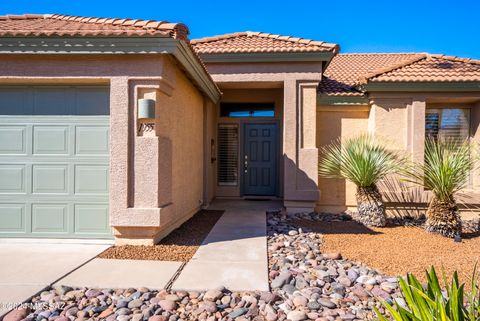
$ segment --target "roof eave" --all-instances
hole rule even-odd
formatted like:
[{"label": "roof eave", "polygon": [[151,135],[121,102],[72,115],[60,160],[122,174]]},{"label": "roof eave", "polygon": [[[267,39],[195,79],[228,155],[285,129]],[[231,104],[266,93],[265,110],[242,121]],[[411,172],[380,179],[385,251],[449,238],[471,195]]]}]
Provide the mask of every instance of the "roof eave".
[{"label": "roof eave", "polygon": [[195,53],[191,50],[186,41],[167,37],[0,37],[0,54],[171,54],[178,60],[186,71],[205,94],[216,104],[219,100],[221,95],[220,91],[201,64]]},{"label": "roof eave", "polygon": [[367,96],[358,96],[326,95],[319,92],[317,95],[317,105],[332,105],[337,106],[348,105],[369,106],[369,100]]},{"label": "roof eave", "polygon": [[369,82],[361,86],[362,91],[373,92],[384,91],[395,92],[472,92],[470,91],[480,92],[480,81],[470,81],[466,82],[462,81],[436,82],[432,82],[413,81],[409,82]]},{"label": "roof eave", "polygon": [[227,62],[231,63],[254,62],[329,62],[336,53],[327,51],[325,52],[273,52],[251,53],[216,53],[200,54],[201,59],[206,63],[218,63]]}]

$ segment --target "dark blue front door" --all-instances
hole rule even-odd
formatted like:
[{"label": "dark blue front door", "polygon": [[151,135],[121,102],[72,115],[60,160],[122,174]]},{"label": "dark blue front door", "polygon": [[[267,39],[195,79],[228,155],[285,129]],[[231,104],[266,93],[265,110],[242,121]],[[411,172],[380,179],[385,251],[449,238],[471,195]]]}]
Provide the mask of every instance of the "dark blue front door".
[{"label": "dark blue front door", "polygon": [[276,194],[277,171],[277,125],[274,123],[263,124],[247,123],[244,126],[244,148],[243,189],[244,195],[265,196],[272,196]]}]

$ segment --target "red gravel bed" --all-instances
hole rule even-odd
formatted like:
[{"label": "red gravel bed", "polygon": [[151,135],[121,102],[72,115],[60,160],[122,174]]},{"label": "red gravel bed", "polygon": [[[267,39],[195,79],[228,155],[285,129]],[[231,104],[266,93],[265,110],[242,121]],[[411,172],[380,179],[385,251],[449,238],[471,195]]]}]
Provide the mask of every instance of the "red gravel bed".
[{"label": "red gravel bed", "polygon": [[210,210],[201,210],[177,229],[173,231],[165,238],[160,241],[159,244],[151,246],[137,245],[129,245],[115,246],[110,248],[98,255],[99,258],[116,259],[150,260],[173,261],[179,261],[186,262],[191,259],[203,241],[218,220],[222,215],[224,211]]},{"label": "red gravel bed", "polygon": [[364,263],[388,275],[402,276],[409,272],[414,274],[420,279],[425,281],[425,270],[434,265],[439,274],[443,265],[448,277],[457,269],[460,279],[464,282],[469,283],[475,263],[480,261],[480,233],[464,235],[462,243],[456,243],[451,239],[429,233],[418,227],[408,227],[396,226],[380,228],[368,228],[353,221],[333,222],[313,221],[300,221],[299,225],[322,234],[323,238],[322,252],[339,252],[347,259]]}]

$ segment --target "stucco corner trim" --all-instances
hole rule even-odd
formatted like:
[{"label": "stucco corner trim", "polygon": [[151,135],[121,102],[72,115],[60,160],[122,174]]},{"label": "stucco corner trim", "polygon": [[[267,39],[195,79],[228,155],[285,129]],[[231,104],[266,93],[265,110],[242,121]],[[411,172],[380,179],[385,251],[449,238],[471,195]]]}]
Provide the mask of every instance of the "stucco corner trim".
[{"label": "stucco corner trim", "polygon": [[111,226],[116,227],[159,227],[169,221],[169,219],[172,215],[173,208],[172,203],[170,203],[162,207],[156,208],[126,208],[124,215],[115,215],[110,218],[110,222]]}]

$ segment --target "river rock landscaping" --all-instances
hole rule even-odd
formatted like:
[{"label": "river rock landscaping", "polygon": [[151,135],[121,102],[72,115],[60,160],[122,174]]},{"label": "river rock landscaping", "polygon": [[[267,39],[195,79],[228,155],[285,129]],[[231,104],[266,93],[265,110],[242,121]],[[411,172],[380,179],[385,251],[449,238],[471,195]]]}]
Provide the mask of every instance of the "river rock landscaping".
[{"label": "river rock landscaping", "polygon": [[100,258],[109,259],[153,260],[170,261],[179,261],[186,262],[190,260],[198,249],[205,238],[221,216],[224,211],[214,210],[201,210],[159,242],[159,244],[149,246],[147,245],[132,245],[112,246],[97,256]]},{"label": "river rock landscaping", "polygon": [[95,320],[118,321],[140,321],[235,320],[239,321],[254,320],[281,321],[285,320],[296,321],[308,320],[325,321],[350,320],[365,320],[374,318],[373,306],[383,311],[380,300],[403,302],[398,290],[397,279],[385,276],[365,266],[342,258],[340,253],[322,253],[322,235],[299,228],[294,224],[298,220],[317,220],[316,214],[305,214],[289,215],[278,211],[268,214],[268,243],[270,292],[232,292],[224,288],[212,289],[206,292],[161,290],[155,291],[146,288],[130,289],[74,289],[64,286],[55,287],[33,298],[28,305],[7,315],[4,321],[74,321]]},{"label": "river rock landscaping", "polygon": [[[359,261],[388,275],[405,275],[411,272],[423,282],[427,282],[425,272],[433,265],[439,273],[443,268],[447,275],[452,275],[454,271],[457,271],[461,280],[470,280],[476,262],[480,262],[480,234],[478,230],[478,220],[472,219],[462,221],[462,241],[458,242],[440,235],[426,232],[423,226],[423,220],[403,219],[392,219],[386,227],[380,228],[363,226],[347,215],[334,218],[322,214],[317,219],[296,220],[295,225],[302,227],[306,227],[322,236],[322,251],[327,252],[337,251],[350,260]],[[470,288],[470,282],[466,281],[466,289]]]}]

